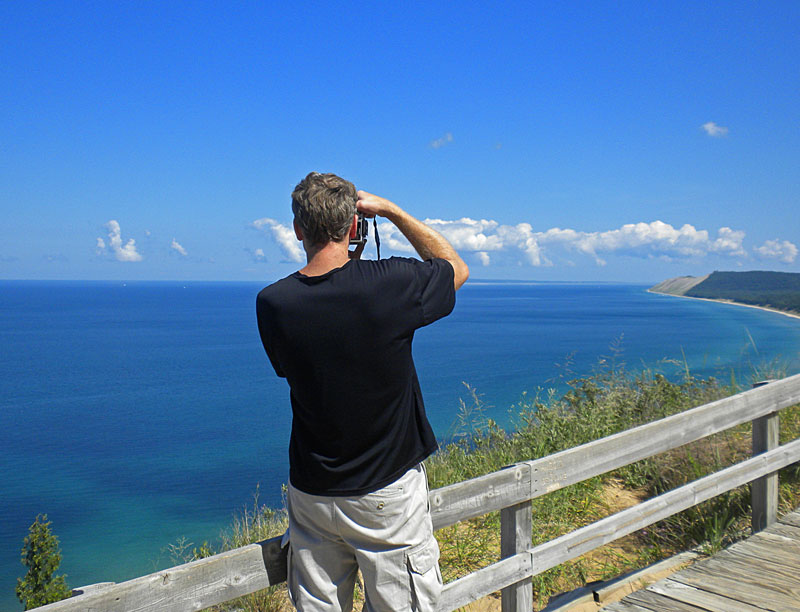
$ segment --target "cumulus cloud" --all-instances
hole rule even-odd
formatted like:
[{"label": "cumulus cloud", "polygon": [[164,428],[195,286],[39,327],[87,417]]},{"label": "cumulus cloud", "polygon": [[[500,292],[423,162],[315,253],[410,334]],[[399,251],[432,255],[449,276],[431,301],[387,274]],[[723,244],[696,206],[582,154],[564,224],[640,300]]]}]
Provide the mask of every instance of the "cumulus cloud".
[{"label": "cumulus cloud", "polygon": [[452,142],[453,140],[453,136],[451,132],[446,132],[443,136],[439,138],[434,140],[430,142],[430,147],[434,149],[438,149]]},{"label": "cumulus cloud", "polygon": [[758,256],[763,259],[775,259],[785,263],[793,263],[797,257],[798,253],[798,247],[794,244],[786,240],[775,240],[766,240],[763,245],[754,249]]},{"label": "cumulus cloud", "polygon": [[728,127],[721,126],[713,122],[705,122],[701,127],[709,136],[714,137],[722,137],[726,136],[729,132]]},{"label": "cumulus cloud", "polygon": [[174,237],[170,245],[170,248],[176,251],[181,255],[185,257],[186,255],[187,257],[187,252],[181,244],[180,245]]},{"label": "cumulus cloud", "polygon": [[[104,225],[108,232],[108,246],[118,261],[129,262],[137,262],[142,260],[142,256],[138,252],[136,248],[134,239],[130,239],[123,245],[120,224],[115,220],[111,220]],[[106,244],[104,240],[98,237],[96,244],[96,252],[101,253],[106,252]]]},{"label": "cumulus cloud", "polygon": [[[534,231],[530,224],[503,225],[491,220],[462,218],[457,220],[426,219],[425,223],[442,233],[458,251],[475,253],[481,264],[488,265],[496,259],[490,253],[502,253],[520,256],[522,261],[534,266],[552,266],[554,260],[560,256],[561,263],[568,263],[564,256],[576,253],[591,257],[597,265],[606,265],[608,255],[622,255],[641,258],[658,258],[664,260],[682,259],[717,254],[733,257],[748,255],[743,246],[745,232],[722,226],[712,238],[707,230],[700,230],[689,224],[677,228],[661,221],[626,224],[616,229],[598,232],[588,232],[567,228],[553,228],[543,231]],[[413,248],[393,225],[383,222],[380,226],[380,234],[390,249],[403,252],[413,252]]]},{"label": "cumulus cloud", "polygon": [[293,262],[301,263],[305,261],[304,253],[297,238],[292,227],[282,224],[275,220],[270,218],[263,218],[252,222],[251,226],[270,235],[278,244],[288,259]]},{"label": "cumulus cloud", "polygon": [[714,252],[732,256],[747,256],[742,244],[745,237],[745,232],[741,230],[734,230],[727,227],[723,227],[718,230],[718,237],[711,245],[710,250]]},{"label": "cumulus cloud", "polygon": [[[614,229],[588,232],[575,229],[554,227],[543,231],[535,231],[530,223],[502,224],[490,219],[472,219],[467,217],[453,220],[437,219],[424,219],[425,223],[440,232],[462,254],[470,254],[483,266],[518,263],[533,266],[575,265],[578,256],[588,257],[600,266],[606,265],[609,257],[629,257],[670,261],[702,258],[713,255],[739,259],[749,257],[744,245],[746,232],[724,226],[712,231],[686,224],[677,227],[659,220],[626,224]],[[254,227],[266,230],[292,261],[303,262],[302,253],[291,228],[270,219],[262,219],[253,223]],[[387,220],[379,223],[381,242],[387,252],[414,254],[414,249],[397,228]],[[798,247],[787,241],[773,240],[754,250],[759,256],[791,263],[798,257]]]}]

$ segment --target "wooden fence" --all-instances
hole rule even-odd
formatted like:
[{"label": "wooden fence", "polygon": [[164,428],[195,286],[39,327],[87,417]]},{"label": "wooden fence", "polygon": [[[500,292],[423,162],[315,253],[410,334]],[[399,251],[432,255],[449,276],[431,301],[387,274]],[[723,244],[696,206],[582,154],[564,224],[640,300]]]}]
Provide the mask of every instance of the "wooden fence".
[{"label": "wooden fence", "polygon": [[[752,482],[752,522],[754,532],[775,521],[778,495],[777,470],[800,460],[800,439],[778,445],[778,411],[800,402],[800,375],[796,375],[543,458],[519,463],[487,475],[430,491],[430,500],[435,530],[497,510],[501,512],[501,560],[445,585],[439,608],[443,612],[453,610],[501,589],[503,612],[532,611],[532,586],[531,577],[736,487]],[[750,421],[753,425],[753,456],[749,459],[532,548],[531,500],[537,497]],[[284,581],[286,576],[286,553],[280,549],[280,538],[274,538],[123,582],[85,587],[84,593],[38,609],[63,612],[180,612],[203,609]]]}]

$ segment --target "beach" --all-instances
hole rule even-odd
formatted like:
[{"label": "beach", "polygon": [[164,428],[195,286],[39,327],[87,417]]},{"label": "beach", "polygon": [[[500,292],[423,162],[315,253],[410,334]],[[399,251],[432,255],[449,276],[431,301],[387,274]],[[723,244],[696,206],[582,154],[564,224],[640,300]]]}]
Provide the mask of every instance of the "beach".
[{"label": "beach", "polygon": [[672,297],[677,297],[703,301],[720,303],[746,307],[779,314],[796,319],[800,319],[800,314],[776,309],[764,306],[743,303],[731,300],[722,299],[704,298],[653,291],[649,289],[646,292],[658,295],[664,295]]}]

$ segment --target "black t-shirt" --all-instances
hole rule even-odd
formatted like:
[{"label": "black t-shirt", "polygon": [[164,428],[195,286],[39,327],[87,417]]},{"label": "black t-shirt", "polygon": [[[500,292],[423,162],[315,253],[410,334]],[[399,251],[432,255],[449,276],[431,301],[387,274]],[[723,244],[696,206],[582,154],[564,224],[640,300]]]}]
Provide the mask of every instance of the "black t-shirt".
[{"label": "black t-shirt", "polygon": [[315,495],[360,495],[388,485],[438,448],[425,412],[421,392],[412,357],[411,346],[415,330],[451,313],[455,302],[452,264],[439,258],[426,261],[395,257],[382,260],[351,260],[342,267],[313,278],[297,272],[263,289],[257,297],[257,318],[262,343],[278,376],[285,377],[289,383],[293,418],[289,452],[291,484],[300,490]]}]

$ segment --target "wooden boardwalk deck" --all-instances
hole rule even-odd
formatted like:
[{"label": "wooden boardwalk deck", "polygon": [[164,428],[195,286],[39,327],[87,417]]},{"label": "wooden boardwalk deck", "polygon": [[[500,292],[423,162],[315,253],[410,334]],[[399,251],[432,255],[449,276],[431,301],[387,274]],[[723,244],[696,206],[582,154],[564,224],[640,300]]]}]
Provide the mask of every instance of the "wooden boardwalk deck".
[{"label": "wooden boardwalk deck", "polygon": [[608,612],[779,612],[800,611],[800,509],[788,514],[771,526],[715,555],[654,584],[601,609]]}]

